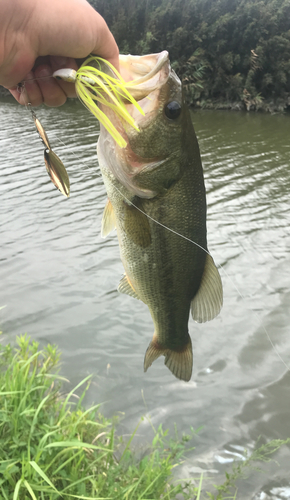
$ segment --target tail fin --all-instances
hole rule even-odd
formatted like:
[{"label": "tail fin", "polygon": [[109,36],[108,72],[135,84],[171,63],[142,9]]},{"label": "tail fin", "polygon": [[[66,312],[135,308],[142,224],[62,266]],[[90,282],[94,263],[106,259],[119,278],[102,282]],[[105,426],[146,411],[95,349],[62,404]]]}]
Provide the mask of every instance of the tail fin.
[{"label": "tail fin", "polygon": [[188,341],[186,345],[182,349],[177,351],[166,348],[160,346],[156,340],[154,335],[152,340],[149,345],[146,351],[144,361],[144,369],[145,373],[147,370],[156,359],[162,355],[166,356],[165,357],[165,364],[173,374],[178,378],[185,381],[189,381],[191,377],[192,373],[193,356],[192,355],[192,346],[190,337],[188,335]]}]

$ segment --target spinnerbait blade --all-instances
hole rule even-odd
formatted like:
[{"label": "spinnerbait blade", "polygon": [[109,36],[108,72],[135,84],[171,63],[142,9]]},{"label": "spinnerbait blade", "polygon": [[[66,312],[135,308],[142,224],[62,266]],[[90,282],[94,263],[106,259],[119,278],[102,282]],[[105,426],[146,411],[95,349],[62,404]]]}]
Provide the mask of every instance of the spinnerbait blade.
[{"label": "spinnerbait blade", "polygon": [[25,87],[25,82],[18,83],[18,90],[23,96],[26,108],[30,109],[37,131],[42,142],[45,147],[44,152],[44,158],[46,169],[49,175],[52,182],[59,190],[64,196],[69,197],[70,193],[70,184],[68,175],[66,170],[62,162],[58,156],[54,153],[51,147],[48,137],[44,128],[40,121],[33,110],[30,102],[29,102],[27,93]]},{"label": "spinnerbait blade", "polygon": [[70,191],[70,183],[68,175],[66,170],[62,162],[56,154],[51,150],[53,149],[49,149],[44,151],[44,159],[46,168],[52,182],[59,190],[64,196],[69,197]]},{"label": "spinnerbait blade", "polygon": [[51,150],[51,148],[48,137],[41,123],[37,117],[34,111],[31,109],[32,116],[37,130],[40,137],[43,143],[47,149]]},{"label": "spinnerbait blade", "polygon": [[47,135],[45,130],[43,126],[37,117],[34,111],[30,107],[33,119],[40,138],[45,146],[44,154],[45,166],[50,178],[53,183],[59,190],[64,196],[69,197],[70,193],[70,183],[68,175],[64,165],[58,156],[54,153],[52,149]]}]

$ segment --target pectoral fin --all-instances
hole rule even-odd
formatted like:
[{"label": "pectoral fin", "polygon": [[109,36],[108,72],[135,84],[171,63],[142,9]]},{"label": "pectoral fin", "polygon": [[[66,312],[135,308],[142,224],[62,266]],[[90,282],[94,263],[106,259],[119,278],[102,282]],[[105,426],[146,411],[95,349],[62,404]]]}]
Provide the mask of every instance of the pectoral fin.
[{"label": "pectoral fin", "polygon": [[200,323],[212,320],[214,318],[219,314],[223,303],[223,295],[222,282],[219,273],[211,256],[207,254],[204,271],[199,289],[191,303],[191,312],[194,320]]},{"label": "pectoral fin", "polygon": [[108,198],[103,214],[101,229],[101,234],[102,238],[106,238],[109,233],[115,229],[116,225],[115,216],[112,204]]},{"label": "pectoral fin", "polygon": [[191,377],[192,373],[192,368],[193,360],[191,339],[188,334],[188,341],[183,348],[178,351],[163,347],[159,345],[155,333],[153,338],[148,347],[145,354],[144,363],[144,372],[148,371],[147,370],[156,359],[162,355],[164,355],[165,359],[164,363],[169,369],[177,378],[185,381],[189,381]]},{"label": "pectoral fin", "polygon": [[140,300],[139,297],[132,286],[128,279],[126,275],[124,275],[119,284],[118,289],[119,292],[122,293],[126,294]]},{"label": "pectoral fin", "polygon": [[128,237],[138,246],[142,248],[145,248],[149,246],[151,242],[151,234],[149,222],[147,216],[138,209],[137,200],[136,202],[136,206],[128,205],[125,201],[124,214],[124,229]]}]

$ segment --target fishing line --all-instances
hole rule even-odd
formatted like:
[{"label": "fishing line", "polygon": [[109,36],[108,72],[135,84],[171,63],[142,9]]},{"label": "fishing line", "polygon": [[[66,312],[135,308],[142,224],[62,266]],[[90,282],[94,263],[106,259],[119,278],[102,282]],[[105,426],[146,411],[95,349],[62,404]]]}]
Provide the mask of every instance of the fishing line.
[{"label": "fishing line", "polygon": [[23,84],[35,81],[42,80],[47,80],[49,78],[53,78],[52,74],[47,76],[39,77],[35,78],[31,78],[26,80],[22,80],[21,84],[18,84],[17,88],[22,84]]},{"label": "fishing line", "polygon": [[[124,199],[128,204],[132,206],[138,210],[144,215],[155,223],[172,233],[193,244],[202,250],[207,254],[211,256],[210,252],[206,249],[194,241],[178,232],[172,229],[160,222],[155,219],[141,209],[133,203],[114,185],[114,187]],[[290,366],[284,361],[273,342],[265,326],[261,325],[261,326],[267,337],[269,342],[277,356],[284,365],[287,370],[290,370]],[[224,274],[233,286],[236,291],[242,300],[246,302],[246,298],[239,290],[232,279],[222,265],[217,264],[217,266]],[[260,321],[259,315],[252,309],[251,309],[255,317]]]},{"label": "fishing line", "polygon": [[[153,222],[162,227],[166,230],[187,241],[194,245],[203,251],[210,256],[211,256],[210,252],[206,249],[193,240],[172,229],[155,219],[144,211],[125,196],[118,187],[114,185],[114,187],[117,191],[127,203],[135,208]],[[265,326],[261,325],[262,329],[266,335],[269,342],[273,350],[279,359],[283,364],[287,370],[290,370],[290,366],[284,360],[278,351],[269,334]],[[217,264],[218,269],[221,270],[233,286],[240,298],[244,301],[246,301],[246,297],[242,294],[235,284],[233,280],[229,275],[222,265]],[[19,85],[20,89],[19,92],[25,92],[26,98],[28,102],[28,98],[27,93],[25,87],[25,82],[23,82],[23,85]],[[251,310],[255,317],[260,321],[262,321],[258,314],[252,308]],[[80,164],[84,165],[82,160],[73,151],[73,155],[77,158]],[[30,109],[33,114],[33,110],[31,108],[31,103],[27,102],[27,106],[25,103],[26,110]],[[56,138],[65,146],[67,145],[58,137]],[[31,80],[37,80],[36,78]],[[101,177],[101,174],[98,175]]]},{"label": "fishing line", "polygon": [[[210,256],[211,256],[210,252],[196,242],[172,229],[155,219],[151,216],[145,212],[139,207],[137,206],[124,195],[118,187],[114,185],[114,187],[117,191],[127,203],[135,208],[144,215],[158,225],[162,227],[166,230],[172,233],[193,244],[200,249]],[[283,364],[287,370],[290,370],[290,366],[285,362],[274,344],[267,330],[264,325],[261,325],[262,329],[266,335],[271,346],[275,353],[279,359]],[[233,286],[237,293],[243,301],[246,301],[246,297],[242,294],[235,284],[233,280],[221,264],[217,264],[218,269],[221,270]],[[260,321],[260,316],[252,309],[251,309],[255,317]],[[83,164],[82,160],[73,152],[74,156]],[[64,142],[58,138],[62,143],[66,146]],[[103,176],[99,173],[99,177]]]}]

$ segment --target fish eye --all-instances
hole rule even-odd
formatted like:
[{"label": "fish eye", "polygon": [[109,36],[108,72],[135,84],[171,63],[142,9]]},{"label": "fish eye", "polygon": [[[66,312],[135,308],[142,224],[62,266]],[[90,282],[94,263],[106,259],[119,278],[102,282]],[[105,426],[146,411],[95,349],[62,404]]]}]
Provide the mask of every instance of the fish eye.
[{"label": "fish eye", "polygon": [[171,101],[164,107],[166,117],[172,120],[173,120],[177,119],[180,115],[181,111],[181,105],[176,101]]}]

